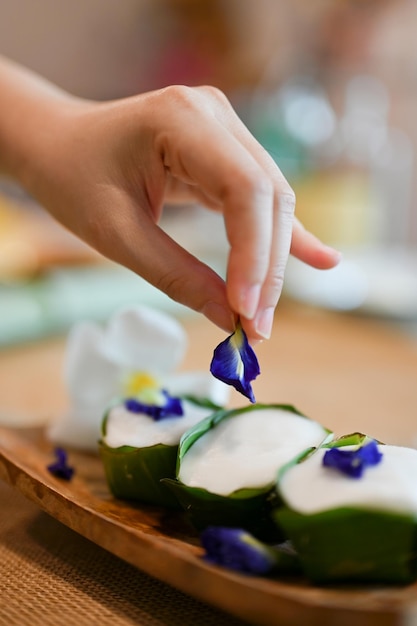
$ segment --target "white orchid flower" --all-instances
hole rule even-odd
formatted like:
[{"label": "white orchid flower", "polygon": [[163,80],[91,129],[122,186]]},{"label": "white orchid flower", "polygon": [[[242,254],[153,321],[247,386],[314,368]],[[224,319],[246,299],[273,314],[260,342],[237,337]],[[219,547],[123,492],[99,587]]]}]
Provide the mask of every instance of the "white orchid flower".
[{"label": "white orchid flower", "polygon": [[208,372],[191,372],[175,373],[185,354],[187,343],[186,333],[180,323],[167,314],[142,306],[137,306],[122,310],[113,316],[104,327],[92,322],[82,322],[75,325],[69,333],[64,362],[64,379],[69,396],[70,409],[49,426],[48,438],[55,443],[87,450],[97,450],[103,416],[110,403],[117,398],[140,396],[144,398],[156,397],[164,389],[174,396],[191,395],[206,398],[217,405],[223,406],[227,403],[229,392],[227,385],[217,380]]}]

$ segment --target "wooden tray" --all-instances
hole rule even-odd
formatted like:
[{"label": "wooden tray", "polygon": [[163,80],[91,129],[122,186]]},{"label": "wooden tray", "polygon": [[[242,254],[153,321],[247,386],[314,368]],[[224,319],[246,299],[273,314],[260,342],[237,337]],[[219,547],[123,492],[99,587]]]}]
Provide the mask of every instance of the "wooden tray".
[{"label": "wooden tray", "polygon": [[157,508],[131,505],[114,499],[108,491],[101,462],[98,457],[73,451],[69,453],[70,463],[77,472],[69,483],[52,476],[45,467],[54,460],[52,446],[43,438],[41,430],[0,428],[0,477],[65,525],[121,558],[153,576],[199,599],[257,624],[288,626],[315,625],[396,626],[417,624],[417,585],[400,588],[354,588],[350,587],[316,588],[299,579],[272,580],[247,576],[209,565],[202,558],[198,538],[180,514],[168,512]]}]

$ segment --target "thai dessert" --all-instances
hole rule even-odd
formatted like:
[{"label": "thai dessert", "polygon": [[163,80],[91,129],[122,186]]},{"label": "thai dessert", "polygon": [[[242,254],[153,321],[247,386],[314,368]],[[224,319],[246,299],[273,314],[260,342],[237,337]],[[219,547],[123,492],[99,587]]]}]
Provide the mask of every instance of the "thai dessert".
[{"label": "thai dessert", "polygon": [[177,463],[176,479],[164,481],[177,497],[195,527],[201,529],[209,525],[240,526],[263,538],[277,538],[277,528],[271,521],[271,508],[277,504],[275,483],[278,470],[297,454],[307,447],[317,447],[331,436],[327,429],[300,413],[293,406],[274,404],[257,404],[238,409],[218,411],[186,432],[180,441]]},{"label": "thai dessert", "polygon": [[339,439],[312,452],[308,451],[281,470],[276,488],[284,505],[275,511],[274,518],[292,542],[305,573],[312,582],[322,584],[341,582],[406,583],[415,579],[417,574],[417,459],[417,449],[382,444],[364,435],[354,434]]}]

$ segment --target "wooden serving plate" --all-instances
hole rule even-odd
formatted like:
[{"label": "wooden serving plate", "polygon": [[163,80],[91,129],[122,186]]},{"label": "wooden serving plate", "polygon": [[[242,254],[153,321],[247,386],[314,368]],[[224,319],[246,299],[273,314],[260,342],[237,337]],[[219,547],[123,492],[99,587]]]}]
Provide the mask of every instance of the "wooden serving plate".
[{"label": "wooden serving plate", "polygon": [[41,429],[22,429],[0,428],[0,477],[61,522],[100,546],[149,574],[201,600],[227,611],[236,616],[261,625],[299,626],[303,625],[410,626],[417,623],[417,584],[401,588],[381,587],[356,588],[352,587],[317,588],[300,579],[270,579],[247,576],[207,564],[203,559],[198,537],[188,525],[182,515],[153,507],[137,506],[114,499],[108,491],[100,458],[92,454],[69,451],[69,460],[76,472],[70,483],[54,477],[46,469],[48,464],[54,461],[53,448],[44,438]]}]

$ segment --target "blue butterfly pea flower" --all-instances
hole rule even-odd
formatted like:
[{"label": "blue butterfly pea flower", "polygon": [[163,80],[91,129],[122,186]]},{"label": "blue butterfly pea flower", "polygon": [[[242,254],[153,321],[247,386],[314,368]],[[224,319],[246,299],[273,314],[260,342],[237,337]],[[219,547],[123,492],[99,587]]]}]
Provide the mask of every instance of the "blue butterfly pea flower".
[{"label": "blue butterfly pea flower", "polygon": [[180,398],[171,396],[166,390],[162,390],[163,404],[150,404],[142,402],[135,398],[127,398],[124,403],[126,408],[131,412],[144,414],[150,417],[155,421],[158,421],[162,419],[173,417],[181,417],[184,413],[183,407]]},{"label": "blue butterfly pea flower", "polygon": [[72,477],[74,473],[74,468],[70,467],[68,464],[66,451],[62,448],[58,447],[54,449],[56,461],[52,463],[47,466],[48,471],[58,478],[69,481]]},{"label": "blue butterfly pea flower", "polygon": [[223,566],[244,573],[258,575],[263,575],[268,573],[275,567],[276,561],[271,549],[256,539],[246,531],[242,529],[216,526],[209,526],[202,532],[200,537],[202,545],[206,552],[204,558],[210,563]]},{"label": "blue butterfly pea flower", "polygon": [[379,450],[376,442],[373,440],[368,443],[354,450],[346,450],[339,448],[332,448],[326,451],[323,457],[323,464],[324,466],[333,468],[353,478],[360,478],[363,474],[365,468],[376,465],[381,462],[383,455]]},{"label": "blue butterfly pea flower", "polygon": [[255,399],[251,383],[260,373],[260,367],[256,356],[247,339],[247,337],[239,322],[234,333],[216,347],[210,367],[212,375],[229,385],[232,385],[235,389],[246,397],[254,404]]}]

